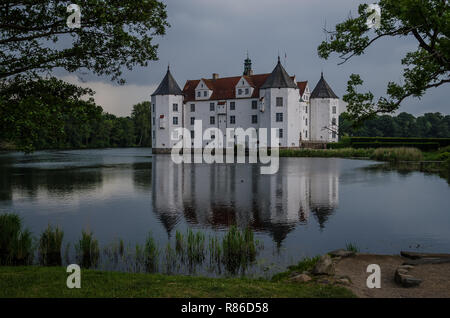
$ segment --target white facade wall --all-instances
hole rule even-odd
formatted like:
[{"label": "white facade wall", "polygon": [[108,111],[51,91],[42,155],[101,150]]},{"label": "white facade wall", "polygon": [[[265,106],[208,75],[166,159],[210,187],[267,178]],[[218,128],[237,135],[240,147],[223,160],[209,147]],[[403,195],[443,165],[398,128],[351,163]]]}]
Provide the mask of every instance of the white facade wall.
[{"label": "white facade wall", "polygon": [[[338,142],[338,135],[332,133],[338,130],[339,118],[340,111],[339,110],[339,99],[321,98],[316,99],[310,99],[310,118],[311,124],[310,128],[311,136],[311,140],[315,141],[332,142]],[[335,120],[336,125],[333,125],[333,117]],[[335,106],[335,112],[332,111]]]},{"label": "white facade wall", "polygon": [[[157,95],[151,97],[151,109],[152,131],[152,144],[153,148],[172,148],[177,142],[171,140],[171,133],[173,133],[174,129],[182,127],[183,119],[183,97],[180,95]],[[173,105],[178,104],[178,111],[173,111]],[[174,124],[173,119],[175,116],[178,120],[178,124]]]}]

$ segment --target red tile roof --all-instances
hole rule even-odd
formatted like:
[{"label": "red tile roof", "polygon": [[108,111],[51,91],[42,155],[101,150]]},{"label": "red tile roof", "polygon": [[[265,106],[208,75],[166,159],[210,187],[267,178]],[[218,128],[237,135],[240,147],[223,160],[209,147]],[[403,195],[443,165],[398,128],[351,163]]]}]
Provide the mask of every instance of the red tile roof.
[{"label": "red tile roof", "polygon": [[[235,88],[241,78],[244,77],[249,84],[254,88],[251,98],[259,98],[259,89],[269,77],[270,73],[266,74],[259,74],[247,76],[246,75],[242,76],[229,77],[214,79],[201,79],[207,86],[213,92],[209,100],[221,100],[236,99],[236,93]],[[196,98],[195,93],[195,89],[201,80],[188,80],[183,88],[184,102],[188,102],[195,101]],[[297,84],[300,90],[302,96],[307,82],[299,82]],[[290,78],[294,79],[294,75]]]},{"label": "red tile roof", "polygon": [[307,81],[303,81],[301,82],[297,82],[297,85],[300,90],[300,96],[303,96],[304,93],[308,82]]}]

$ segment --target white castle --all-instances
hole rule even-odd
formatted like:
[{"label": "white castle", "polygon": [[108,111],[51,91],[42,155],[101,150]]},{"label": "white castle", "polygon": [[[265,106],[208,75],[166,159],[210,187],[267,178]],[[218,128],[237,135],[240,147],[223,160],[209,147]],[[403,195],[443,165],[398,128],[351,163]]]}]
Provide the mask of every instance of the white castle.
[{"label": "white castle", "polygon": [[[218,74],[214,73],[211,79],[188,80],[182,91],[173,77],[168,66],[166,75],[151,97],[152,135],[152,147],[154,153],[168,152],[178,141],[173,138],[175,128],[185,128],[191,131],[191,138],[194,138],[194,122],[201,119],[203,132],[209,128],[219,128],[225,136],[227,128],[267,128],[269,132],[269,139],[270,144],[270,128],[278,128],[279,148],[296,148],[301,147],[308,142],[338,142],[337,132],[340,114],[345,110],[346,104],[340,100],[325,80],[322,73],[321,77],[311,94],[307,81],[296,82],[296,76],[289,76],[279,60],[272,73],[260,74],[253,74],[251,59],[247,58],[244,63],[244,71],[242,76],[220,78]],[[203,142],[203,147],[208,143]]]}]

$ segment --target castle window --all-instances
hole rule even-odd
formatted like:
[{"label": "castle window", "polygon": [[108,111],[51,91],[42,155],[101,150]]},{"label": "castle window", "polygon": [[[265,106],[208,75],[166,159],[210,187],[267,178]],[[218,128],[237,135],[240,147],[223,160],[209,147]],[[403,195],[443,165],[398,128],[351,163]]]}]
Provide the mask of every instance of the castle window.
[{"label": "castle window", "polygon": [[241,95],[242,93],[242,89],[238,89],[238,95]]},{"label": "castle window", "polygon": [[155,111],[155,104],[151,105],[153,106],[153,114]]},{"label": "castle window", "polygon": [[197,93],[197,97],[201,97],[201,92],[199,90]]},{"label": "castle window", "polygon": [[336,125],[336,118],[332,118],[332,125]]},{"label": "castle window", "polygon": [[153,135],[153,139],[155,139],[156,138],[155,131],[154,129],[152,135]]},{"label": "castle window", "polygon": [[332,113],[335,114],[336,114],[337,108],[336,110],[336,106],[333,106],[332,109]]},{"label": "castle window", "polygon": [[245,94],[248,95],[249,94],[249,90],[247,87],[245,90]]},{"label": "castle window", "polygon": [[305,111],[306,115],[308,112],[308,108],[309,107],[305,106]]},{"label": "castle window", "polygon": [[235,116],[230,116],[230,124],[235,124]]},{"label": "castle window", "polygon": [[278,138],[283,138],[283,129],[279,129],[278,132]]},{"label": "castle window", "polygon": [[195,112],[195,104],[191,104],[190,106],[190,110],[191,112]]},{"label": "castle window", "polygon": [[210,123],[211,125],[215,125],[215,118],[216,117],[212,116],[210,118]]},{"label": "castle window", "polygon": [[276,113],[276,122],[283,122],[283,113]]},{"label": "castle window", "polygon": [[178,125],[178,117],[174,116],[176,117],[173,117],[173,125]]},{"label": "castle window", "polygon": [[258,120],[258,119],[257,115],[252,115],[252,124],[257,124]]},{"label": "castle window", "polygon": [[230,110],[235,110],[235,102],[230,102]]},{"label": "castle window", "polygon": [[152,124],[155,125],[155,117],[153,117],[152,120]]},{"label": "castle window", "polygon": [[305,122],[306,127],[308,124],[308,119],[306,117]]},{"label": "castle window", "polygon": [[207,91],[204,91],[204,97],[207,97]]},{"label": "castle window", "polygon": [[305,138],[308,138],[308,131],[305,131]]},{"label": "castle window", "polygon": [[173,104],[173,110],[174,112],[178,112],[178,104],[174,103],[176,104]]},{"label": "castle window", "polygon": [[214,111],[215,110],[215,106],[214,103],[210,103],[210,111]]},{"label": "castle window", "polygon": [[190,133],[191,139],[194,139],[194,135],[195,135],[193,130],[191,130]]},{"label": "castle window", "polygon": [[195,117],[191,117],[190,120],[190,124],[193,125],[195,124]]},{"label": "castle window", "polygon": [[276,106],[280,106],[279,107],[283,106],[283,98],[281,97],[277,97],[276,100]]},{"label": "castle window", "polygon": [[336,133],[334,130],[332,133],[332,138],[335,139],[336,137]]},{"label": "castle window", "polygon": [[258,101],[254,100],[252,102],[252,109],[257,109],[257,102]]}]

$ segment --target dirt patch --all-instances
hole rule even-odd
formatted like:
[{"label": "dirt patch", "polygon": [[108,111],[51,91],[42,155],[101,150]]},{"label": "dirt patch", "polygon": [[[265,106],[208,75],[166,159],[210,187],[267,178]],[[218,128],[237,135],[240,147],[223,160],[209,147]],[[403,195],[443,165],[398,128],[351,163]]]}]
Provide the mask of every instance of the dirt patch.
[{"label": "dirt patch", "polygon": [[[346,276],[350,278],[351,282],[348,288],[352,290],[358,297],[368,298],[446,298],[450,298],[450,263],[417,265],[409,272],[413,277],[423,280],[419,287],[405,288],[398,285],[394,282],[395,269],[408,259],[400,256],[365,254],[356,254],[358,255],[337,260],[335,268],[337,277],[342,276]],[[366,285],[366,281],[370,273],[366,273],[366,269],[369,264],[378,264],[381,269],[381,289],[369,289]]]}]

